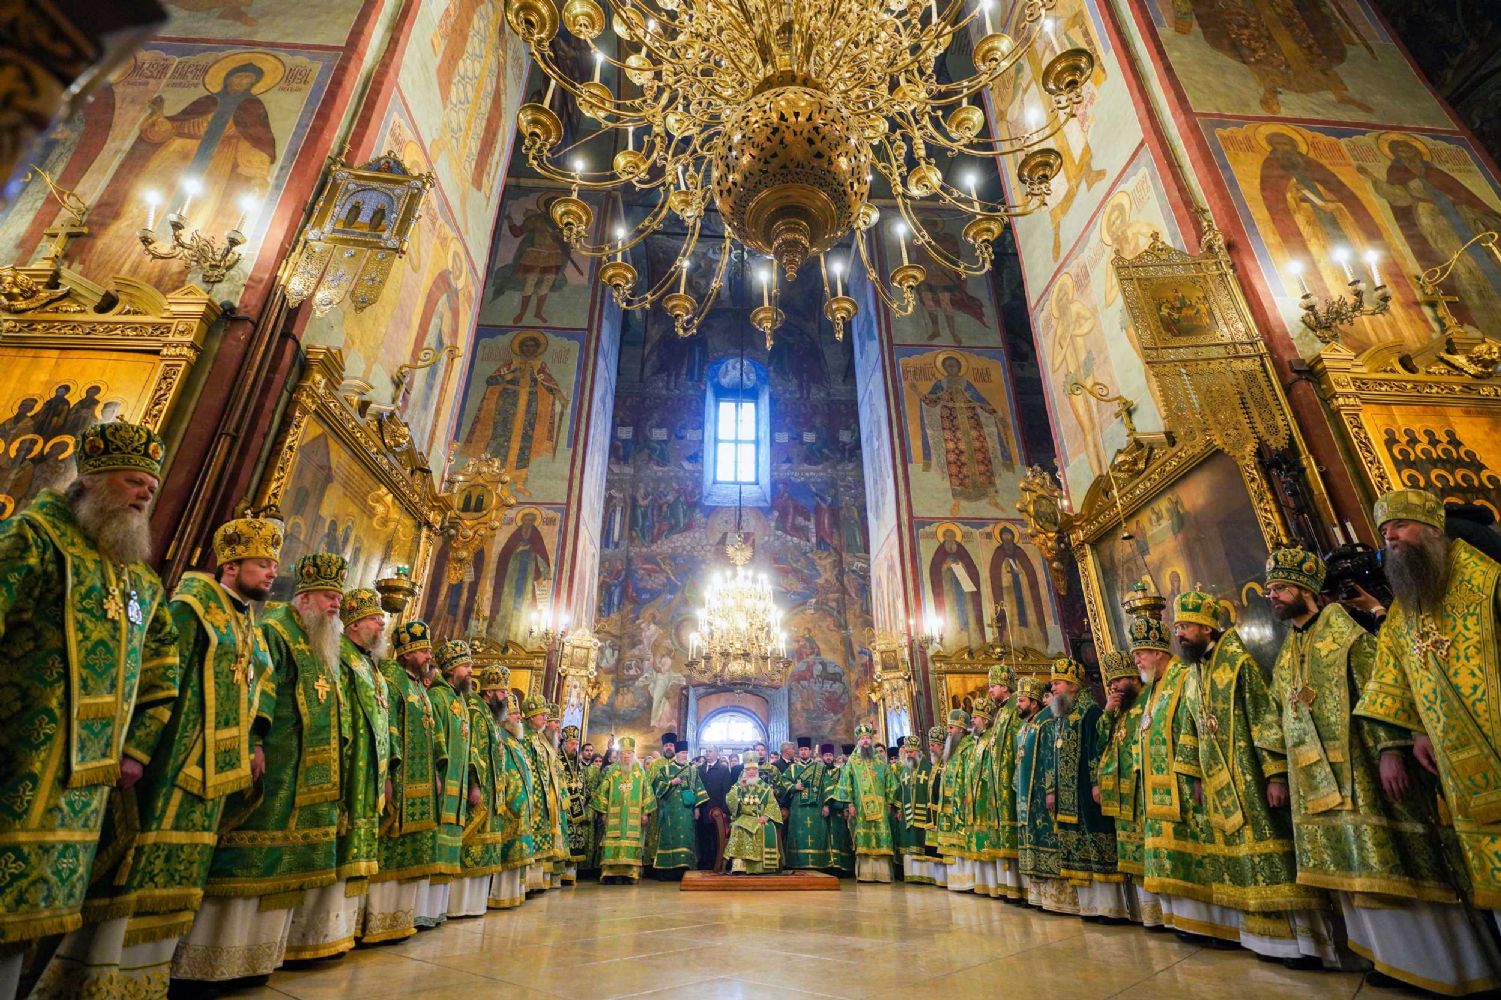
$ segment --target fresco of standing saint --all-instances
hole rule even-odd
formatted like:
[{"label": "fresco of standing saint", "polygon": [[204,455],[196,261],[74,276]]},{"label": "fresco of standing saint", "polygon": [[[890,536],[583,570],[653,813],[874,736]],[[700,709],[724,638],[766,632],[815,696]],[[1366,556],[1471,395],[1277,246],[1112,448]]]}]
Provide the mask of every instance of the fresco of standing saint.
[{"label": "fresco of standing saint", "polygon": [[523,331],[513,334],[510,345],[511,358],[494,369],[485,379],[485,388],[463,440],[462,454],[466,457],[488,455],[499,459],[511,476],[512,489],[524,496],[532,495],[525,486],[533,461],[543,457],[556,458],[560,440],[565,437],[569,400],[544,358],[549,340],[538,331]]},{"label": "fresco of standing saint", "polygon": [[920,457],[924,472],[935,467],[948,485],[953,503],[951,513],[958,513],[962,502],[984,502],[1001,510],[998,475],[1001,470],[1012,471],[1017,467],[1016,446],[1008,415],[984,395],[969,376],[964,357],[957,352],[944,351],[937,355],[938,374],[920,398],[921,412]]}]

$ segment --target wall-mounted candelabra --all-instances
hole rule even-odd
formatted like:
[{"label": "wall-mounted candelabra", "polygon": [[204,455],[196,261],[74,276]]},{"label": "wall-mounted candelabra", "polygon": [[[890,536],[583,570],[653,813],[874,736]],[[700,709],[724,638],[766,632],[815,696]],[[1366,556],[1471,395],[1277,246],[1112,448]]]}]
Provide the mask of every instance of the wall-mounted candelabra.
[{"label": "wall-mounted candelabra", "polygon": [[146,224],[137,234],[146,255],[155,260],[180,260],[187,272],[198,272],[204,285],[212,286],[223,280],[241,259],[240,247],[247,242],[243,229],[260,206],[259,200],[249,195],[242,197],[239,203],[241,213],[234,226],[225,233],[222,242],[200,229],[191,229],[188,214],[194,198],[202,193],[202,181],[190,177],[183,179],[179,186],[183,196],[178,209],[166,213],[165,218],[169,231],[169,238],[159,238],[157,231],[157,214],[163,203],[162,195],[155,190],[144,193],[147,209]]},{"label": "wall-mounted candelabra", "polygon": [[1293,261],[1289,267],[1299,285],[1303,325],[1325,344],[1339,340],[1339,328],[1352,325],[1358,318],[1383,315],[1390,311],[1392,293],[1380,277],[1379,256],[1375,250],[1366,250],[1363,259],[1369,270],[1372,281],[1371,297],[1368,302],[1364,276],[1357,273],[1353,265],[1353,255],[1347,247],[1334,252],[1333,258],[1345,274],[1349,293],[1327,300],[1321,308],[1303,276],[1305,269],[1302,261]]}]

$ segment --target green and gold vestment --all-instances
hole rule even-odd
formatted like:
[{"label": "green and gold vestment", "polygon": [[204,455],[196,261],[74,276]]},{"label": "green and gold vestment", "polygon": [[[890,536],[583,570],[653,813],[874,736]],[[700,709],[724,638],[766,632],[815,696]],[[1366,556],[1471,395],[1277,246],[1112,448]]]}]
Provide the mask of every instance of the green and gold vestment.
[{"label": "green and gold vestment", "polygon": [[531,730],[525,737],[533,780],[533,833],[535,860],[549,865],[567,862],[570,854],[563,825],[565,815],[571,804],[555,750],[542,732]]},{"label": "green and gold vestment", "polygon": [[189,930],[201,899],[217,839],[219,820],[227,795],[251,787],[252,723],[256,714],[256,685],[272,668],[250,609],[205,573],[186,573],[169,605],[178,640],[180,670],[179,691],[157,749],[139,781],[129,790],[114,789],[84,911],[90,923],[133,915],[126,945],[184,935]]},{"label": "green and gold vestment", "polygon": [[341,645],[342,683],[340,705],[340,725],[343,753],[341,764],[341,802],[338,845],[338,877],[344,879],[366,878],[378,871],[380,818],[385,804],[385,787],[391,751],[388,699],[385,682],[369,654],[345,637]]},{"label": "green and gold vestment", "polygon": [[1022,874],[1032,878],[1057,878],[1061,876],[1061,853],[1054,821],[1046,806],[1046,794],[1052,786],[1055,765],[1056,719],[1044,708],[1031,719],[1025,720],[1019,728],[1015,782],[1019,831],[1018,867]]},{"label": "green and gold vestment", "polygon": [[776,873],[781,867],[776,828],[781,821],[781,813],[774,786],[764,780],[753,786],[738,782],[727,792],[726,803],[730,829],[725,851],[726,859],[740,862],[740,869],[750,874]]},{"label": "green and gold vestment", "polygon": [[1450,544],[1443,609],[1437,614],[1418,614],[1398,600],[1392,606],[1379,634],[1374,670],[1355,710],[1359,715],[1431,737],[1444,793],[1470,876],[1472,903],[1478,907],[1501,910],[1501,639],[1496,628],[1501,606],[1501,565],[1466,543],[1455,539]]},{"label": "green and gold vestment", "polygon": [[[827,773],[822,761],[815,758],[807,761],[795,761],[782,772],[781,784],[788,812],[784,836],[786,843],[786,867],[796,869],[820,869],[830,866],[829,827],[823,811],[827,804]],[[800,782],[804,787],[800,790],[796,787]]]},{"label": "green and gold vestment", "polygon": [[1019,835],[1015,786],[1015,759],[1018,733],[1023,721],[1016,709],[1016,695],[1003,705],[999,707],[986,736],[991,738],[992,751],[985,758],[990,790],[989,801],[991,812],[989,824],[993,831],[985,859],[1013,859],[1019,856]]},{"label": "green and gold vestment", "polygon": [[413,678],[393,659],[382,664],[381,672],[386,683],[390,732],[392,801],[388,803],[380,826],[379,867],[371,881],[407,880],[428,877],[435,871],[437,857],[438,805],[435,786],[434,735],[435,726],[434,713],[424,685]]},{"label": "green and gold vestment", "polygon": [[445,678],[438,677],[428,690],[434,721],[434,760],[437,777],[441,785],[438,815],[437,846],[433,877],[440,881],[458,876],[460,871],[463,832],[468,819],[468,795],[471,764],[471,729],[466,702]]},{"label": "green and gold vestment", "polygon": [[46,488],[18,515],[0,524],[0,649],[5,655],[4,679],[0,683],[0,945],[33,940],[77,929],[111,788],[119,777],[121,753],[149,764],[168,724],[178,683],[177,638],[161,581],[145,564],[120,565],[103,560],[84,535],[63,495]]},{"label": "green and gold vestment", "polygon": [[851,828],[855,855],[892,857],[894,853],[889,816],[892,804],[899,801],[899,790],[894,773],[885,760],[874,757],[866,758],[856,752],[842,769],[832,798],[843,807],[853,806],[855,810]]},{"label": "green and gold vestment", "polygon": [[[221,819],[219,841],[204,890],[206,895],[241,897],[291,894],[332,884],[336,880],[341,760],[338,721],[340,693],[338,663],[324,664],[309,644],[307,635],[293,607],[282,605],[268,609],[261,618],[261,636],[272,667],[259,678],[252,740],[263,748],[267,769],[258,783],[229,797]],[[294,895],[283,905],[290,907],[297,901]]]},{"label": "green and gold vestment", "polygon": [[1055,798],[1054,822],[1060,849],[1060,871],[1063,877],[1077,881],[1121,881],[1117,868],[1115,824],[1093,800],[1094,776],[1104,749],[1098,728],[1103,713],[1089,688],[1081,687],[1069,712],[1054,722],[1054,760],[1049,787]]},{"label": "green and gold vestment", "polygon": [[854,842],[850,825],[843,807],[836,799],[836,795],[845,764],[826,767],[825,774],[824,802],[831,808],[826,823],[828,831],[829,855],[829,867],[838,871],[852,871],[854,867]]},{"label": "green and gold vestment", "polygon": [[511,807],[508,800],[514,782],[508,780],[505,752],[492,711],[481,696],[472,691],[462,696],[468,713],[473,777],[480,790],[481,805],[470,809],[462,838],[460,878],[467,879],[496,874],[503,869],[507,814]]},{"label": "green and gold vestment", "polygon": [[1206,805],[1194,795],[1194,782],[1201,779],[1199,723],[1201,700],[1196,669],[1173,656],[1160,677],[1139,696],[1145,705],[1137,733],[1143,816],[1143,888],[1149,893],[1181,897],[1207,904],[1215,903],[1214,885],[1219,874],[1216,841]]},{"label": "green and gold vestment", "polygon": [[966,732],[960,737],[944,764],[940,780],[940,798],[937,805],[934,829],[930,839],[940,855],[951,858],[965,856],[972,802],[971,777],[975,747],[974,738]]},{"label": "green and gold vestment", "polygon": [[500,798],[506,807],[502,814],[502,870],[524,867],[534,860],[536,853],[533,839],[534,819],[534,781],[525,744],[502,727],[498,728],[499,745],[504,756],[505,782]]},{"label": "green and gold vestment", "polygon": [[[653,867],[660,869],[695,868],[697,863],[697,829],[694,814],[709,799],[697,769],[690,763],[679,764],[675,759],[669,759],[655,773],[651,781],[653,795],[656,801],[655,811],[658,835]],[[673,779],[678,779],[681,783],[673,786]]]},{"label": "green and gold vestment", "polygon": [[1204,798],[1216,836],[1219,860],[1214,903],[1252,913],[1321,908],[1328,904],[1322,894],[1298,883],[1290,815],[1266,805],[1265,788],[1270,779],[1285,779],[1287,765],[1282,750],[1281,718],[1261,667],[1246,650],[1235,628],[1224,631],[1206,663],[1199,665],[1199,681],[1203,699],[1199,735]]},{"label": "green and gold vestment", "polygon": [[571,754],[560,750],[559,757],[570,804],[567,828],[568,843],[571,861],[581,868],[587,868],[594,850],[594,838],[595,822],[589,806],[588,769],[580,760],[577,751]]},{"label": "green and gold vestment", "polygon": [[1144,798],[1138,756],[1138,736],[1148,699],[1145,692],[1139,693],[1128,709],[1114,714],[1102,713],[1098,722],[1100,738],[1104,743],[1097,770],[1101,813],[1114,820],[1118,870],[1137,877],[1142,876],[1142,834]]},{"label": "green and gold vestment", "polygon": [[1351,715],[1354,703],[1374,672],[1377,642],[1337,603],[1326,606],[1306,629],[1291,628],[1280,651],[1273,676],[1272,690],[1282,711],[1282,730],[1286,743],[1299,883],[1329,890],[1381,894],[1453,903],[1458,897],[1449,882],[1431,808],[1435,790],[1421,771],[1414,776],[1418,787],[1399,803],[1386,798],[1380,786],[1379,760],[1382,750],[1403,748],[1412,741],[1409,732],[1389,724]]},{"label": "green and gold vestment", "polygon": [[603,771],[596,786],[592,803],[593,810],[603,816],[603,829],[600,837],[601,853],[601,871],[606,875],[639,875],[645,847],[647,817],[656,811],[657,802],[652,790],[652,781],[639,763],[632,760],[629,768],[618,761]]}]

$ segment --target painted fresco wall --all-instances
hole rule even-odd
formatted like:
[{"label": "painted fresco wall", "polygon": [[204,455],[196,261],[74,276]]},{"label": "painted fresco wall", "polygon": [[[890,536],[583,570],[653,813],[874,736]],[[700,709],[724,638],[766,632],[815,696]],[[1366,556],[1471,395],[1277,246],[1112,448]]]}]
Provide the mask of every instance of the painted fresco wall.
[{"label": "painted fresco wall", "polygon": [[[152,194],[162,198],[156,221],[183,204],[182,179],[196,177],[204,189],[189,205],[189,222],[216,237],[235,225],[247,195],[262,202],[240,225],[248,238],[239,264],[211,293],[234,302],[241,316],[257,318],[330,154],[339,151],[355,164],[385,151],[397,153],[415,171],[433,171],[437,179],[403,260],[394,267],[383,297],[363,314],[340,309],[316,318],[305,305],[289,322],[303,342],[342,348],[349,376],[369,382],[371,400],[402,406],[418,447],[434,455],[439,471],[457,418],[464,370],[448,358],[396,384],[393,373],[428,349],[456,348],[468,359],[516,107],[520,101],[524,50],[499,23],[499,6],[479,0],[430,0],[406,5],[380,0],[332,0],[310,4],[281,0],[163,0],[172,17],[76,116],[52,129],[38,164],[91,205],[89,236],[74,243],[69,263],[97,282],[125,272],[169,291],[188,281],[180,263],[148,261],[137,241]],[[211,332],[201,399],[188,399],[173,419],[186,446],[173,451],[184,471],[170,470],[156,520],[171,527],[197,473],[249,343],[268,334],[241,326],[231,338]],[[29,260],[58,211],[35,182],[19,192],[0,221],[0,264]],[[253,489],[254,461],[277,427],[269,419],[243,432],[233,480]],[[0,399],[0,411],[12,413],[19,400]],[[296,374],[282,369],[273,383]]]},{"label": "painted fresco wall", "polygon": [[[614,381],[614,349],[619,323],[618,309],[604,310],[593,280],[593,261],[566,246],[542,208],[558,190],[512,179],[497,209],[494,244],[473,287],[478,323],[471,348],[457,367],[452,403],[453,431],[446,447],[451,469],[483,456],[497,460],[506,471],[517,502],[492,540],[473,555],[472,564],[450,572],[448,551],[437,553],[435,579],[459,578],[429,593],[425,609],[440,632],[469,632],[481,617],[492,640],[538,645],[531,629],[534,614],[561,616],[566,611],[573,629],[588,627],[594,618],[593,596],[599,545],[598,515],[603,495],[605,429]],[[513,179],[520,169],[514,160],[508,170]]]},{"label": "painted fresco wall", "polygon": [[[855,725],[869,716],[870,565],[862,443],[851,338],[837,344],[826,321],[820,319],[815,273],[803,277],[782,300],[788,320],[769,355],[747,320],[750,306],[760,302],[732,265],[727,288],[700,334],[678,339],[662,313],[627,315],[622,338],[599,541],[597,634],[603,642],[598,662],[605,693],[590,711],[593,731],[653,737],[663,730],[683,730],[690,642],[706,576],[727,564],[722,554],[726,533],[734,530],[736,508],[703,504],[705,374],[720,358],[739,355],[742,333],[746,358],[770,371],[771,505],[744,509],[743,529],[754,537],[754,568],[769,574],[785,617],[794,666],[790,681],[790,730],[819,740],[848,741]],[[637,248],[643,283],[671,260],[671,237]]]},{"label": "painted fresco wall", "polygon": [[[1333,255],[1341,249],[1377,251],[1395,298],[1390,316],[1356,323],[1345,339],[1356,350],[1393,340],[1415,348],[1431,340],[1437,327],[1417,300],[1412,275],[1447,259],[1471,236],[1501,222],[1501,196],[1494,171],[1373,10],[1364,0],[1303,0],[1291,5],[1270,0],[1156,2],[1137,6],[1135,23],[1147,46],[1162,54],[1158,77],[1176,98],[1182,117],[1192,123],[1190,153],[1227,232],[1244,229],[1246,265],[1270,313],[1281,315],[1299,353],[1308,356],[1321,346],[1301,330],[1292,261],[1307,265],[1311,290],[1321,299],[1345,286],[1346,276]],[[1501,266],[1473,257],[1458,270],[1450,290],[1462,298],[1455,312],[1466,323],[1493,314],[1501,299]]]}]

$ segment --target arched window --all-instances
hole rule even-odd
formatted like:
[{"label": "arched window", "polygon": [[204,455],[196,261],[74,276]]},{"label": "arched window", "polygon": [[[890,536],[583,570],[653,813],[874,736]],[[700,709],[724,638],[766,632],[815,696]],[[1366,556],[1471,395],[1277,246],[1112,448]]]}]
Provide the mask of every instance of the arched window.
[{"label": "arched window", "polygon": [[741,708],[721,708],[711,713],[701,724],[697,746],[742,749],[748,748],[759,742],[767,742],[766,729],[754,714]]},{"label": "arched window", "polygon": [[704,473],[703,503],[728,507],[742,502],[745,506],[767,506],[770,502],[770,433],[768,381],[766,370],[760,364],[736,356],[722,359],[709,366],[706,379]]}]

